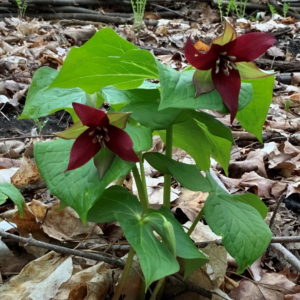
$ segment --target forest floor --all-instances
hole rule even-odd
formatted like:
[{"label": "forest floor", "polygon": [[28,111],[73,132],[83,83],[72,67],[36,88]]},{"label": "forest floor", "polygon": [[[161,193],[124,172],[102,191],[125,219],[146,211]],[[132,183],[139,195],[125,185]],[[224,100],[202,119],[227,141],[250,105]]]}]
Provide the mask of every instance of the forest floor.
[{"label": "forest floor", "polygon": [[[0,182],[10,182],[20,189],[26,200],[25,218],[20,218],[10,201],[0,205],[0,230],[26,237],[31,234],[34,239],[50,244],[104,254],[109,257],[121,257],[126,254],[128,247],[119,226],[115,224],[108,224],[83,226],[75,212],[69,208],[58,210],[59,200],[49,193],[35,166],[32,149],[34,143],[54,138],[53,133],[67,128],[71,121],[67,113],[57,111],[54,115],[36,120],[19,119],[34,72],[43,65],[59,70],[70,47],[82,45],[98,30],[106,26],[112,27],[118,34],[140,47],[149,50],[160,60],[178,70],[188,66],[182,51],[186,38],[191,37],[208,43],[222,32],[219,11],[204,3],[185,7],[186,16],[175,19],[159,19],[152,10],[146,13],[147,20],[156,20],[155,25],[146,25],[138,32],[130,25],[123,24],[119,25],[71,20],[46,21],[38,19],[10,17],[0,20]],[[264,256],[241,275],[235,273],[235,262],[229,256],[225,262],[217,259],[211,274],[206,270],[199,272],[193,284],[214,292],[212,299],[300,299],[299,273],[300,257],[300,53],[300,22],[293,18],[267,14],[256,20],[253,15],[238,19],[230,16],[230,21],[239,34],[252,31],[270,32],[276,36],[278,42],[256,61],[260,68],[276,71],[276,81],[273,98],[264,127],[262,144],[251,134],[244,131],[237,122],[231,124],[228,116],[213,112],[215,117],[232,129],[235,140],[227,177],[218,164],[213,162],[212,171],[230,193],[251,192],[261,197],[270,210],[267,218],[274,236],[296,237],[293,242],[280,244],[288,252],[284,256],[281,248],[270,246]],[[9,236],[0,240],[0,291],[1,299],[30,299],[23,296],[33,290],[37,291],[49,287],[48,299],[104,299],[98,295],[108,295],[120,270],[86,257],[61,257],[48,250],[47,245],[43,248],[20,242]],[[172,211],[192,220],[204,204],[205,196],[202,192],[190,192],[174,185],[172,191]],[[152,206],[160,204],[162,192],[162,177],[153,177],[151,170],[146,169],[148,190]],[[202,222],[191,237],[202,247],[217,239]],[[199,290],[191,291],[187,288],[171,298],[171,290],[164,299],[206,299]],[[189,157],[182,151],[176,151],[175,159],[189,161]],[[126,292],[127,299],[134,299],[136,291],[129,288]],[[161,141],[156,141],[156,149],[162,149]],[[133,275],[133,280],[140,281],[139,276]],[[132,189],[132,183],[127,182],[126,186]],[[38,293],[31,299],[40,299]],[[65,283],[61,285],[55,284],[60,280]],[[294,264],[289,258],[294,256]]]}]

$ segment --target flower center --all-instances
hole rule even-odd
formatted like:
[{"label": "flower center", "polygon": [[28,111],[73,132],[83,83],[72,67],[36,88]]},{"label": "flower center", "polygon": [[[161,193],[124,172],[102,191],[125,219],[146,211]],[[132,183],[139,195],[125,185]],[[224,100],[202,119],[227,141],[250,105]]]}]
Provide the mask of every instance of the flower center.
[{"label": "flower center", "polygon": [[98,143],[103,147],[106,145],[104,144],[110,140],[109,134],[108,136],[108,131],[107,127],[103,126],[101,127],[99,126],[93,129],[93,130],[89,132],[89,135],[93,137],[92,142],[94,143]]},{"label": "flower center", "polygon": [[234,56],[229,56],[228,57],[227,52],[222,52],[216,62],[215,71],[216,75],[217,74],[221,71],[222,72],[227,76],[231,75],[230,74],[230,70],[234,69],[236,70],[237,68],[234,62],[236,59],[236,57]]}]

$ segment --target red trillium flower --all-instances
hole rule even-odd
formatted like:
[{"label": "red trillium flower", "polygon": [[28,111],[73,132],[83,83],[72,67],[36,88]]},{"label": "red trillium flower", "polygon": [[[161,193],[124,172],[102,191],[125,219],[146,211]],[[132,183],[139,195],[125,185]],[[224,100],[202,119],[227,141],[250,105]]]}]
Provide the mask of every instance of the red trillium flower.
[{"label": "red trillium flower", "polygon": [[233,121],[238,109],[238,100],[242,79],[253,79],[271,75],[262,71],[251,61],[262,55],[266,50],[274,44],[276,40],[271,34],[255,32],[244,34],[238,37],[232,26],[226,21],[224,33],[220,36],[214,39],[210,47],[199,41],[195,45],[190,38],[186,44],[184,50],[187,61],[197,69],[194,75],[193,80],[196,90],[196,96],[203,94],[215,89],[219,92],[224,103],[231,113],[231,121]]},{"label": "red trillium flower", "polygon": [[73,107],[76,113],[79,117],[83,125],[88,127],[75,141],[72,147],[70,155],[70,160],[67,169],[68,170],[76,169],[84,164],[94,157],[101,148],[106,147],[125,161],[130,161],[135,162],[139,161],[138,157],[133,150],[133,144],[131,139],[125,131],[117,127],[110,124],[109,119],[105,112],[89,106],[78,103],[72,103]]}]

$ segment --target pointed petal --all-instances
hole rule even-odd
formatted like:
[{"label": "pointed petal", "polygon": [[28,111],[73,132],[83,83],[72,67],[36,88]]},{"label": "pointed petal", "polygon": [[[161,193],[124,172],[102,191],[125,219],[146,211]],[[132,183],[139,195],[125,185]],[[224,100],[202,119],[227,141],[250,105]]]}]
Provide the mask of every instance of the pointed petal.
[{"label": "pointed petal", "polygon": [[214,44],[218,44],[218,45],[222,46],[234,40],[237,36],[235,29],[233,28],[229,22],[225,21],[225,26],[224,31],[222,35],[214,39],[212,43]]},{"label": "pointed petal", "polygon": [[95,127],[104,125],[108,123],[109,122],[108,118],[104,112],[100,110],[87,105],[82,104],[74,102],[72,104],[75,111],[78,116],[83,124],[84,125],[90,127]]},{"label": "pointed petal", "polygon": [[234,69],[233,68],[230,72],[229,76],[226,76],[222,71],[222,70],[218,73],[216,74],[213,69],[212,74],[212,78],[216,89],[220,94],[224,103],[229,110],[231,114],[231,121],[232,123],[234,119],[238,109],[238,100],[241,84],[240,76],[238,71]]},{"label": "pointed petal", "polygon": [[260,56],[277,41],[274,36],[270,34],[259,32],[253,32],[251,33],[245,34],[238,37],[238,38],[226,45],[228,56],[233,56],[237,57],[236,62],[246,61],[246,62],[254,60]]},{"label": "pointed petal", "polygon": [[93,138],[89,134],[92,130],[88,129],[77,138],[74,143],[71,150],[69,163],[67,169],[68,170],[72,170],[80,167],[90,160],[101,148],[101,147],[100,143],[94,143],[92,142]]},{"label": "pointed petal", "polygon": [[218,59],[219,53],[221,46],[217,45],[212,45],[208,52],[204,53],[199,52],[194,46],[194,45],[191,39],[189,38],[186,43],[184,48],[185,56],[188,62],[197,69],[204,70],[212,69],[215,65],[216,60]]},{"label": "pointed petal", "polygon": [[266,77],[275,74],[272,72],[266,72],[258,68],[255,63],[251,62],[237,62],[236,65],[238,69],[240,76],[242,80],[250,79],[254,79]]},{"label": "pointed petal", "polygon": [[195,96],[197,97],[205,93],[207,93],[213,90],[215,88],[214,87],[211,75],[211,70],[196,70],[193,76],[193,83],[195,87],[196,91],[196,92]]},{"label": "pointed petal", "polygon": [[131,139],[129,135],[123,130],[114,126],[110,125],[108,128],[108,132],[110,139],[107,143],[106,141],[106,146],[113,152],[121,158],[126,161],[138,162],[139,160],[138,156],[137,156],[133,150],[133,144]]}]

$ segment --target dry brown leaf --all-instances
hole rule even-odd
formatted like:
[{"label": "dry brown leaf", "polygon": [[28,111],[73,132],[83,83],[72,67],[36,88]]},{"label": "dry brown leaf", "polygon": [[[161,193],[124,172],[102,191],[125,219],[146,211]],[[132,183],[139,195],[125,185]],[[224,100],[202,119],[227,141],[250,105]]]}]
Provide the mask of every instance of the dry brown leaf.
[{"label": "dry brown leaf", "polygon": [[267,177],[267,175],[265,167],[264,159],[266,156],[268,154],[261,149],[257,149],[257,150],[249,152],[245,160],[241,161],[235,161],[230,163],[229,170],[230,177],[239,178],[241,177],[243,173],[254,171],[255,171],[260,175],[264,177]]},{"label": "dry brown leaf", "polygon": [[70,278],[72,274],[73,265],[72,264],[72,258],[60,255],[53,252],[51,252],[31,262],[25,266],[19,274],[0,287],[1,300],[14,300],[18,299],[35,300],[49,300],[54,298],[60,286]]},{"label": "dry brown leaf", "polygon": [[10,158],[18,158],[21,156],[21,152],[23,152],[25,148],[25,144],[23,142],[15,140],[9,140],[11,141],[6,141],[0,142],[0,156],[2,156]]},{"label": "dry brown leaf", "polygon": [[24,156],[23,157],[19,170],[12,176],[11,180],[14,185],[19,188],[23,188],[34,185],[37,185],[41,183],[41,177],[37,167],[33,160]]},{"label": "dry brown leaf", "polygon": [[86,26],[84,26],[80,28],[69,28],[62,31],[61,33],[70,38],[73,40],[74,44],[78,45],[79,44],[85,42],[93,36],[96,32],[96,30],[94,26],[90,25]]},{"label": "dry brown leaf", "polygon": [[182,191],[178,199],[174,202],[174,206],[171,211],[176,211],[176,209],[181,209],[182,211],[187,217],[190,221],[193,221],[202,209],[204,205],[205,201],[208,196],[208,193],[198,192],[191,191],[186,189],[182,189]]},{"label": "dry brown leaf", "polygon": [[0,156],[0,169],[8,169],[13,167],[17,168],[20,167],[21,163],[21,161],[16,159],[5,158],[1,158]]},{"label": "dry brown leaf", "polygon": [[247,173],[243,174],[243,175],[240,182],[240,186],[245,187],[252,188],[256,194],[260,197],[267,198],[273,198],[273,197],[277,199],[287,187],[287,184],[282,182],[271,180],[260,176],[255,172],[254,171]]},{"label": "dry brown leaf", "polygon": [[[199,243],[203,242],[207,243],[208,242],[213,242],[217,240],[220,240],[222,237],[215,234],[208,225],[203,224],[202,222],[198,222],[195,228],[191,234],[191,238],[195,243]],[[190,228],[190,227],[192,224],[193,223],[189,221],[184,224],[185,229],[186,228]]]},{"label": "dry brown leaf", "polygon": [[264,300],[269,299],[280,300],[285,299],[284,295],[295,293],[298,293],[300,289],[300,286],[298,286],[287,278],[285,275],[276,273],[265,273],[260,281],[256,283],[252,282],[248,280],[242,280],[237,288],[231,291],[229,295],[234,299],[238,300],[243,299],[253,299]]},{"label": "dry brown leaf", "polygon": [[54,298],[56,300],[97,300],[103,299],[107,296],[109,291],[112,284],[112,278],[113,276],[112,271],[107,264],[101,262],[86,269],[75,272],[70,279],[62,284]]},{"label": "dry brown leaf", "polygon": [[281,169],[281,174],[285,177],[290,177],[296,171],[300,171],[300,148],[293,145],[288,141],[283,142],[278,148],[279,152],[274,153],[270,153],[269,158],[269,168],[272,169],[272,168],[277,169]]},{"label": "dry brown leaf", "polygon": [[61,209],[59,204],[48,206],[37,200],[33,200],[28,205],[32,214],[41,225],[42,230],[49,236],[53,238],[58,240],[63,241],[73,240],[80,237],[80,236],[89,234],[98,235],[103,234],[99,226],[95,226],[95,224],[89,223],[87,225],[83,225],[77,213],[73,209],[69,207]]}]

